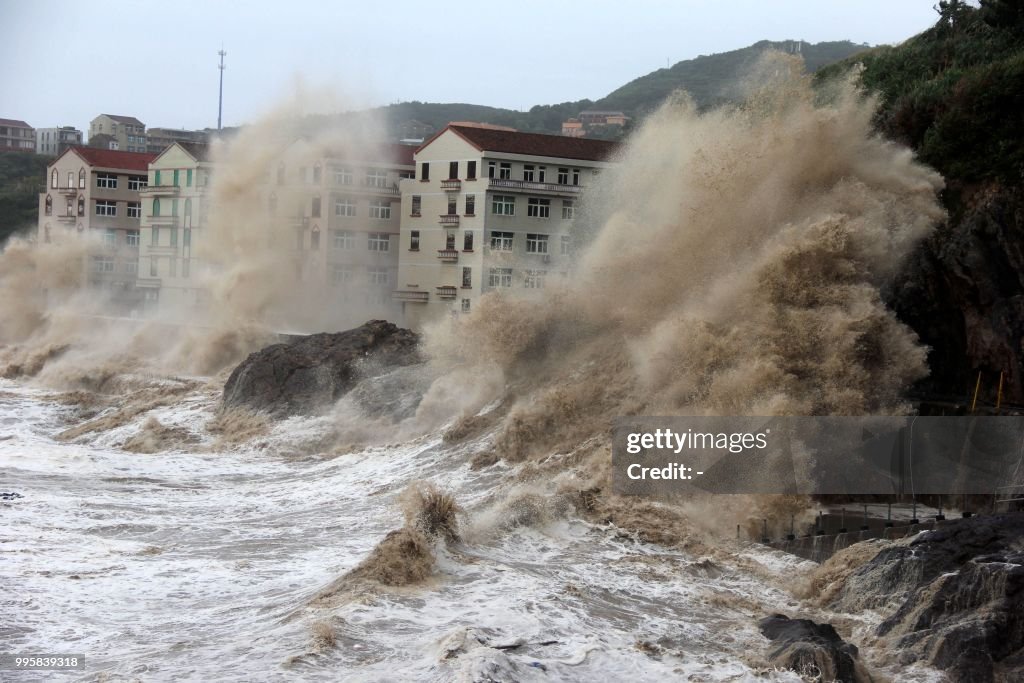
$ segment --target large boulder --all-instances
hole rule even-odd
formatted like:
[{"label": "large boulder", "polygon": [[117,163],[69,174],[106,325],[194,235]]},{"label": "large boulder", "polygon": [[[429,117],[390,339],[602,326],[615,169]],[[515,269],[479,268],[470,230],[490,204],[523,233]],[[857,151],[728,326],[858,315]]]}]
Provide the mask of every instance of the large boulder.
[{"label": "large boulder", "polygon": [[935,530],[922,533],[907,541],[886,546],[875,557],[850,574],[831,606],[852,612],[867,608],[880,609],[889,616],[877,627],[876,634],[889,640],[904,666],[920,660],[947,672],[953,680],[971,683],[1024,680],[1024,514],[1010,514],[953,521]]},{"label": "large boulder", "polygon": [[759,629],[772,643],[768,656],[770,662],[778,668],[793,670],[803,676],[817,680],[845,683],[869,683],[872,679],[857,661],[858,651],[855,646],[844,641],[831,624],[819,623],[806,619],[791,619],[781,613],[759,620]]},{"label": "large boulder", "polygon": [[418,363],[422,360],[418,352],[419,335],[385,321],[374,320],[354,329],[342,332],[315,334],[286,343],[274,344],[252,354],[233,370],[224,387],[223,400],[224,407],[243,407],[279,415],[315,414],[327,408],[362,381],[384,376],[399,367]]}]

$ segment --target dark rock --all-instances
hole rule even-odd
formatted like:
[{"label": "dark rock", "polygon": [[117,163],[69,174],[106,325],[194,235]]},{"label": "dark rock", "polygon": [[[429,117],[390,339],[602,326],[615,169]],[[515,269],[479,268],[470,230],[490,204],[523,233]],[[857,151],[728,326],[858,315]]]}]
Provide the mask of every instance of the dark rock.
[{"label": "dark rock", "polygon": [[953,204],[949,221],[924,241],[907,262],[886,298],[900,319],[912,327],[929,349],[930,376],[917,387],[920,392],[964,398],[971,396],[979,370],[982,374],[981,400],[995,402],[1000,372],[1004,372],[1002,402],[1024,403],[1024,225],[1024,192],[1021,188],[991,185],[968,188],[952,187],[947,190]]},{"label": "dark rock", "polygon": [[858,651],[855,646],[844,641],[831,624],[814,622],[807,619],[791,619],[780,613],[759,621],[759,629],[773,644],[768,656],[771,663],[780,668],[793,670],[802,675],[824,681],[837,681],[841,683],[862,683],[873,680],[857,662]]},{"label": "dark rock", "polygon": [[850,575],[832,606],[849,611],[871,608],[887,610],[890,615],[877,627],[877,635],[888,637],[902,651],[900,661],[907,664],[920,660],[947,672],[954,680],[967,682],[1024,681],[1024,515],[1015,514],[954,520],[933,531],[922,533],[907,542],[888,546]]},{"label": "dark rock", "polygon": [[316,334],[286,343],[272,345],[252,354],[233,370],[225,385],[222,404],[227,407],[244,407],[280,415],[314,414],[327,408],[353,388],[359,381],[383,375],[397,367],[410,365],[422,361],[418,352],[419,335],[388,322],[376,320],[346,332]]}]

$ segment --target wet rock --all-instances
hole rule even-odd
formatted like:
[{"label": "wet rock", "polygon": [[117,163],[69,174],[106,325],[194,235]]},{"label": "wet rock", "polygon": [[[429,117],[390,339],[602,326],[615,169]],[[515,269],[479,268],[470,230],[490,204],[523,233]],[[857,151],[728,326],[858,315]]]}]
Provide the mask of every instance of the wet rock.
[{"label": "wet rock", "polygon": [[864,608],[888,609],[889,616],[877,627],[877,635],[887,637],[900,652],[899,659],[904,664],[922,661],[947,672],[953,680],[973,683],[1024,680],[1024,515],[1016,514],[956,520],[904,542],[887,546],[850,576],[832,604],[836,608],[854,612]]},{"label": "wet rock", "polygon": [[793,670],[803,676],[825,681],[837,681],[843,683],[866,683],[872,680],[857,661],[858,651],[855,646],[844,641],[831,624],[814,622],[807,619],[791,619],[780,613],[758,621],[760,630],[772,643],[768,656],[770,662],[780,668]]},{"label": "wet rock", "polygon": [[377,320],[346,332],[316,334],[286,343],[272,345],[252,354],[234,369],[226,383],[223,394],[224,407],[244,407],[277,415],[314,414],[327,408],[357,385],[359,381],[383,375],[397,367],[421,362],[418,352],[419,335],[388,322]]}]

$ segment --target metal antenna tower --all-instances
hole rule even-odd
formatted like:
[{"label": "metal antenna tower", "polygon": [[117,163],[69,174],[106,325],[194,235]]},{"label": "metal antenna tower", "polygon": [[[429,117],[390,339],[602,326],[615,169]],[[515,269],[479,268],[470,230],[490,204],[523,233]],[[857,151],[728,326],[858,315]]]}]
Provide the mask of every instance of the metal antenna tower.
[{"label": "metal antenna tower", "polygon": [[220,73],[219,98],[218,105],[218,123],[217,128],[221,131],[222,125],[223,86],[223,79],[225,66],[224,62],[224,58],[227,54],[222,47],[218,54],[220,57],[219,69]]}]

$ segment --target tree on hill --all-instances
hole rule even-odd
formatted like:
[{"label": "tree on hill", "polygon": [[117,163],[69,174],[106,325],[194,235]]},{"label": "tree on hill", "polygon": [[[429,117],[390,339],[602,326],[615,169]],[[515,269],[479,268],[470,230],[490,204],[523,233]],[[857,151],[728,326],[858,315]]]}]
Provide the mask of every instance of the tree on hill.
[{"label": "tree on hill", "polygon": [[0,156],[0,245],[18,231],[30,230],[38,223],[38,196],[45,188],[46,167],[52,158],[25,152],[2,152]]}]

